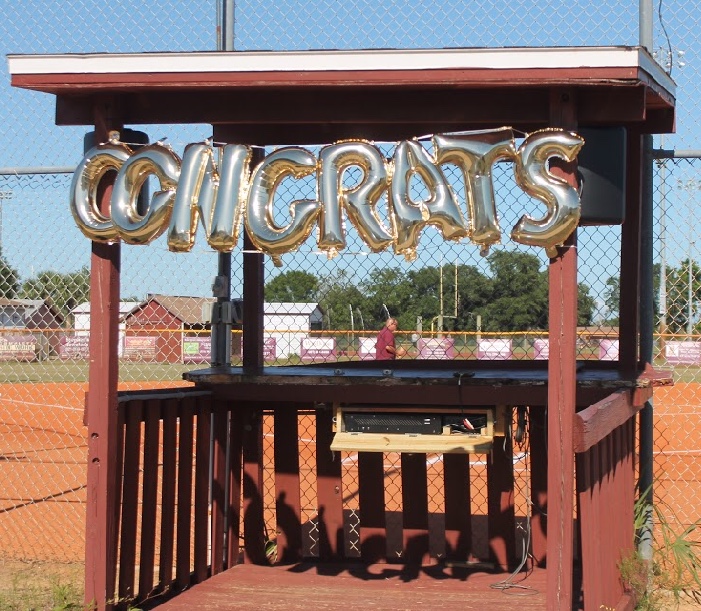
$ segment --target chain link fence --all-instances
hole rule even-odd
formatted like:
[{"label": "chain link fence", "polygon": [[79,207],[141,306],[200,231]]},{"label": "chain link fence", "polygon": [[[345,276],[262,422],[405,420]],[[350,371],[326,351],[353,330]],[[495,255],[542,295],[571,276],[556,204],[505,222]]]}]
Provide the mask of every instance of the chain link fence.
[{"label": "chain link fence", "polygon": [[[0,92],[0,409],[0,476],[4,482],[0,510],[0,544],[6,557],[22,560],[82,561],[84,546],[86,449],[83,405],[87,382],[90,246],[71,221],[67,202],[72,169],[81,158],[84,129],[54,127],[54,97],[11,88],[4,64]],[[388,315],[399,319],[398,341],[410,358],[541,358],[547,335],[547,262],[540,250],[505,243],[482,254],[476,246],[447,242],[432,226],[423,232],[418,257],[412,262],[388,253],[370,254],[355,230],[347,227],[348,248],[330,260],[309,241],[277,267],[266,261],[265,360],[271,364],[373,358],[376,334]],[[296,2],[235,2],[235,50],[278,50],[503,46],[634,45],[638,37],[638,6],[610,0],[572,5],[518,2],[466,3],[417,0],[315,4]],[[655,393],[655,475],[666,503],[686,525],[696,521],[701,489],[693,464],[701,450],[698,433],[701,272],[694,226],[701,199],[700,160],[690,157],[655,161],[656,365],[674,368],[676,386]],[[218,256],[200,239],[190,255],[168,253],[163,239],[144,247],[123,247],[120,332],[120,389],[181,385],[181,373],[207,361],[213,284]],[[120,52],[214,50],[221,46],[218,37],[221,9],[214,0],[146,6],[128,2],[112,6],[73,0],[66,2],[26,2],[8,6],[0,30],[4,53]],[[616,359],[621,227],[586,227],[579,230],[580,292],[578,357],[584,359]],[[678,82],[677,134],[655,139],[656,149],[694,149],[701,140],[698,117],[701,38],[692,29],[696,21],[695,5],[674,0],[655,7],[656,56]],[[532,201],[515,186],[511,166],[505,163],[495,168],[494,179],[501,226],[509,229],[523,213],[538,214]],[[211,126],[138,126],[153,141],[166,137],[179,154],[187,143],[211,137]],[[313,465],[303,468],[302,493],[309,530],[308,554],[317,555],[314,521],[316,514]],[[286,200],[312,196],[313,180],[289,180],[280,186]],[[398,455],[385,456],[387,498],[402,498],[397,485]],[[476,504],[486,486],[485,456],[471,457]],[[517,490],[527,491],[528,447],[516,447]],[[315,442],[310,418],[300,417],[300,457],[312,453]],[[442,510],[440,460],[429,466],[438,483],[429,487],[433,512]],[[241,297],[241,250],[232,255],[232,295]],[[267,491],[268,532],[275,533],[275,491]],[[356,477],[356,456],[343,453],[344,479]],[[455,167],[442,168],[461,200],[461,177]],[[233,330],[232,362],[241,359],[240,329]],[[523,518],[529,510],[525,492],[517,493],[517,514]],[[347,512],[357,516],[358,498],[345,498]],[[426,194],[425,186],[418,180],[411,186],[417,200]],[[382,153],[391,157],[395,143],[379,143]],[[360,175],[349,170],[344,179],[347,187]],[[274,435],[272,420],[266,424],[266,440]],[[352,550],[357,539],[351,531],[346,541]]]}]

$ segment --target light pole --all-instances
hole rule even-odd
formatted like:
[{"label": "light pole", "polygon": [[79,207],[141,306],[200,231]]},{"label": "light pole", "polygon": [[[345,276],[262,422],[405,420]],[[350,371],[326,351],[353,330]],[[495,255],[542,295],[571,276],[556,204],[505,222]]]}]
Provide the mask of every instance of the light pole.
[{"label": "light pole", "polygon": [[[660,260],[659,331],[660,336],[659,347],[660,353],[664,355],[667,329],[667,314],[668,310],[667,301],[666,230],[666,204],[667,194],[666,183],[667,157],[662,157],[657,160],[660,170]],[[653,58],[671,75],[674,67],[682,68],[686,65],[683,60],[686,51],[667,48],[652,51]],[[665,134],[660,134],[660,148],[663,152],[665,148]]]},{"label": "light pole", "polygon": [[687,220],[690,230],[688,241],[688,251],[687,249],[688,263],[687,302],[687,316],[686,333],[690,340],[693,332],[693,264],[692,253],[694,244],[693,235],[693,203],[692,192],[701,190],[701,179],[690,179],[684,180],[678,179],[677,184],[678,188],[687,192],[688,217]]}]

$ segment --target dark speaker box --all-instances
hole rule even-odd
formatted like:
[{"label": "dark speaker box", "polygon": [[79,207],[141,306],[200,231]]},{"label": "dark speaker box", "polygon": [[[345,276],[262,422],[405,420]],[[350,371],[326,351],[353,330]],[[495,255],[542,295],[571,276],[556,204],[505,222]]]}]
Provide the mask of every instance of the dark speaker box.
[{"label": "dark speaker box", "polygon": [[586,140],[578,156],[579,176],[581,188],[581,215],[580,226],[613,225],[623,224],[625,217],[626,159],[626,129],[622,127],[582,128],[575,131]]}]

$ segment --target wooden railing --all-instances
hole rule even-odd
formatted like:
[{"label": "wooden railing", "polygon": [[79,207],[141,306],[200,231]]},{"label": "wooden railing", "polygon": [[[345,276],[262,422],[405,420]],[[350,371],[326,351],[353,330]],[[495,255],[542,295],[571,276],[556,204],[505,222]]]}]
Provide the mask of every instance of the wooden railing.
[{"label": "wooden railing", "polygon": [[[333,413],[328,406],[285,402],[271,404],[215,400],[210,393],[179,388],[135,393],[120,393],[119,406],[118,509],[116,588],[113,598],[121,608],[155,597],[174,594],[241,562],[268,564],[272,545],[277,562],[289,563],[305,560],[422,563],[431,552],[447,560],[478,559],[505,570],[517,565],[514,467],[511,443],[496,443],[488,461],[472,462],[467,454],[444,454],[440,479],[428,471],[425,454],[401,454],[396,465],[395,498],[386,498],[388,471],[381,453],[359,452],[350,477],[339,455],[330,451]],[[582,561],[585,609],[632,609],[632,600],[621,585],[619,562],[633,552],[634,432],[633,392],[621,391],[575,415],[575,438]],[[541,471],[546,468],[545,444],[536,426],[532,431],[531,450],[534,467],[530,496],[542,501],[545,490]],[[542,565],[544,546],[540,514],[532,516],[534,559]],[[476,554],[471,533],[487,531],[487,546]],[[264,423],[272,418],[272,438],[264,438]],[[307,438],[309,452],[300,452],[300,437]],[[532,420],[544,419],[544,410],[532,410]],[[486,490],[475,491],[476,480],[486,481]],[[349,497],[356,504],[349,510]]]},{"label": "wooden railing", "polygon": [[[479,559],[507,570],[517,564],[513,456],[511,444],[497,443],[488,462],[462,454],[445,454],[440,482],[427,469],[426,454],[403,455],[390,476],[381,453],[359,453],[350,476],[339,455],[330,451],[333,413],[329,407],[287,402],[268,404],[215,400],[208,392],[180,389],[119,393],[120,455],[118,462],[119,481],[116,588],[113,598],[122,609],[154,597],[169,596],[241,562],[268,564],[273,543],[277,562],[289,563],[312,558],[318,561],[387,561],[420,564],[439,548],[440,558],[456,560]],[[395,497],[385,500],[386,477],[398,477]],[[472,532],[487,533],[479,556],[474,554]],[[471,477],[488,483],[476,495]],[[263,419],[273,430],[272,441],[263,431]],[[301,437],[312,439],[300,457]]]},{"label": "wooden railing", "polygon": [[575,444],[581,540],[582,575],[585,610],[633,610],[635,602],[621,580],[621,563],[634,554],[634,497],[635,415],[639,408],[633,404],[633,391],[620,391],[578,413],[575,422]]},{"label": "wooden railing", "polygon": [[118,488],[121,496],[117,591],[114,598],[119,608],[173,588],[180,590],[205,579],[210,571],[209,548],[210,433],[213,405],[210,393],[173,389],[134,393],[120,393],[119,403],[120,447],[123,452],[120,462],[123,466]]}]

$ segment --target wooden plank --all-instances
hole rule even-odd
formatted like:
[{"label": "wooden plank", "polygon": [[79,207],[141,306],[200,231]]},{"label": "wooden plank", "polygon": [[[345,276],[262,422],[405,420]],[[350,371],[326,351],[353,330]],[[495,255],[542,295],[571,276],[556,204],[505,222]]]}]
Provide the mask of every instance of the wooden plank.
[{"label": "wooden plank", "polygon": [[209,527],[210,523],[209,512],[211,428],[212,410],[211,397],[204,396],[197,398],[196,404],[197,416],[195,472],[194,501],[194,576],[197,583],[203,581],[207,578],[209,561],[208,553],[209,549]]},{"label": "wooden plank", "polygon": [[[115,593],[117,567],[119,516],[119,496],[121,472],[119,446],[121,434],[117,414],[118,360],[118,336],[120,288],[121,247],[119,243],[109,244],[91,242],[90,271],[90,292],[91,298],[89,354],[89,383],[85,417],[87,422],[87,491],[84,601],[86,605],[97,605],[99,609],[111,609]],[[109,98],[98,102],[93,100],[88,108],[88,120],[95,123],[96,140],[106,141],[110,130],[121,130],[121,123],[115,120],[117,114]],[[103,214],[108,214],[115,172],[108,172],[97,193],[98,206]]]},{"label": "wooden plank", "polygon": [[599,442],[600,456],[599,466],[600,470],[601,485],[598,509],[599,515],[599,531],[601,536],[599,550],[599,568],[602,587],[602,604],[611,606],[615,602],[613,598],[614,594],[611,590],[610,578],[608,571],[612,549],[611,540],[611,521],[610,517],[611,508],[609,504],[611,500],[610,469],[610,459],[608,438],[604,438]]},{"label": "wooden plank", "polygon": [[490,551],[490,555],[497,565],[506,570],[514,566],[515,554],[515,522],[514,499],[513,450],[511,443],[494,443],[491,457],[487,464],[488,529]]},{"label": "wooden plank", "polygon": [[264,496],[263,463],[263,448],[262,407],[255,404],[246,404],[243,410],[243,517],[244,561],[248,563],[261,564],[267,564],[265,549],[265,528],[263,500]]},{"label": "wooden plank", "polygon": [[443,456],[444,475],[446,556],[447,560],[468,560],[472,551],[470,476],[468,455],[447,454]]},{"label": "wooden plank", "polygon": [[127,407],[126,418],[124,472],[123,480],[121,532],[120,541],[119,599],[130,599],[135,596],[134,585],[137,542],[137,533],[139,490],[139,472],[141,452],[141,441],[142,401],[134,401]]},{"label": "wooden plank", "polygon": [[628,391],[617,391],[606,398],[575,414],[573,423],[574,447],[575,452],[584,452],[611,433],[618,427],[626,422],[642,409],[642,405],[634,406],[632,393]]},{"label": "wooden plank", "polygon": [[492,450],[493,436],[475,435],[421,435],[337,432],[331,445],[331,449],[335,451],[375,452],[426,453],[488,453]]},{"label": "wooden plank", "polygon": [[173,566],[175,535],[175,500],[177,468],[176,460],[177,454],[177,423],[178,399],[168,399],[164,401],[163,414],[163,448],[162,453],[163,461],[161,497],[162,512],[160,540],[159,589],[165,589],[170,585],[173,579]]},{"label": "wooden plank", "polygon": [[[242,339],[243,361],[243,368],[256,370],[262,367],[264,362],[263,355],[264,340],[263,336],[264,326],[264,284],[265,280],[264,263],[264,255],[258,251],[246,231],[243,231],[243,335]],[[263,160],[264,152],[260,149],[254,149],[251,158],[251,167]],[[226,126],[214,126],[214,134],[216,138],[226,137]],[[221,135],[216,135],[221,131]]]},{"label": "wooden plank", "polygon": [[548,470],[548,458],[546,424],[546,409],[541,406],[530,406],[528,413],[528,434],[530,442],[530,456],[531,498],[532,502],[531,513],[531,543],[533,559],[536,566],[544,567],[547,554],[547,492]]},{"label": "wooden plank", "polygon": [[239,562],[240,550],[241,519],[242,481],[243,422],[244,414],[238,411],[232,411],[230,417],[229,442],[229,458],[227,468],[227,499],[226,542],[227,546],[226,553],[226,568],[231,568]]},{"label": "wooden plank", "polygon": [[315,409],[316,423],[316,449],[315,454],[317,478],[317,492],[319,543],[319,559],[327,561],[343,557],[345,549],[344,538],[342,471],[341,455],[330,451],[331,442],[333,438],[333,411],[326,406]]},{"label": "wooden plank", "polygon": [[[576,404],[576,353],[577,297],[578,292],[576,238],[576,231],[557,252],[557,256],[549,262],[549,330],[548,393],[548,538],[547,546],[548,582],[548,611],[570,611],[572,605],[573,575],[573,545],[574,477],[573,420]],[[577,110],[574,90],[552,91],[551,102],[551,126],[577,130]],[[552,158],[550,172],[577,188],[576,162],[569,163]]]},{"label": "wooden plank", "polygon": [[581,453],[576,456],[577,478],[577,488],[579,512],[580,530],[582,534],[580,538],[580,553],[582,569],[582,586],[585,608],[598,609],[600,600],[599,583],[597,578],[598,564],[598,537],[592,535],[595,531],[595,512],[593,506],[593,487],[595,483],[592,476],[592,456],[595,450],[593,449],[587,452]]},{"label": "wooden plank", "polygon": [[138,597],[143,600],[153,589],[154,583],[155,548],[157,523],[158,474],[160,435],[160,401],[146,401],[144,405],[144,442],[142,496],[141,542]]},{"label": "wooden plank", "polygon": [[361,558],[366,562],[377,562],[386,559],[387,551],[387,536],[385,514],[383,453],[362,452],[358,454],[359,509],[360,517],[360,538]]},{"label": "wooden plank", "polygon": [[227,470],[226,459],[228,432],[228,424],[229,414],[225,401],[218,400],[214,402],[213,417],[212,500],[211,530],[212,534],[211,549],[211,571],[213,576],[223,570],[225,561],[224,545],[226,518],[226,488]]},{"label": "wooden plank", "polygon": [[279,563],[287,564],[299,561],[302,557],[302,536],[299,458],[298,409],[281,409],[277,405],[274,414],[274,443],[275,503],[277,530],[277,559]]},{"label": "wooden plank", "polygon": [[270,567],[242,564],[186,591],[158,606],[159,611],[215,610],[220,611],[288,611],[312,608],[316,611],[335,611],[339,609],[397,611],[436,609],[443,611],[540,611],[546,610],[546,571],[541,568],[519,576],[518,584],[529,589],[521,596],[514,591],[506,592],[493,586],[502,577],[489,572],[436,565],[416,567],[398,564],[365,565],[357,562],[345,564],[306,562],[292,570],[286,565]]},{"label": "wooden plank", "polygon": [[178,471],[177,494],[176,575],[176,586],[181,589],[190,586],[191,564],[191,556],[190,552],[191,540],[192,508],[192,483],[194,411],[195,398],[185,397],[180,404],[179,417]]},{"label": "wooden plank", "polygon": [[402,558],[404,562],[418,564],[429,561],[428,492],[426,455],[421,453],[401,455],[402,504],[403,532]]},{"label": "wooden plank", "polygon": [[641,213],[642,197],[642,170],[643,156],[642,135],[633,127],[629,127],[627,131],[626,172],[626,198],[625,221],[622,226],[621,235],[621,258],[619,320],[619,363],[622,372],[635,372],[638,366],[640,302]]}]

